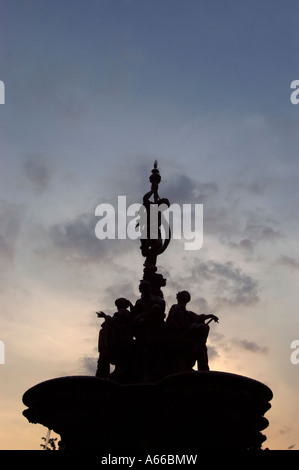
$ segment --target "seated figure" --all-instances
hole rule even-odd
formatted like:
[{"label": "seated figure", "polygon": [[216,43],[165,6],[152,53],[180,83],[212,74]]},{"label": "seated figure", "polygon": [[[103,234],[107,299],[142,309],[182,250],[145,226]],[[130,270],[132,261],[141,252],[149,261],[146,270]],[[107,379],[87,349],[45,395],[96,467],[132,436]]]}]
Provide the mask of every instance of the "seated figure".
[{"label": "seated figure", "polygon": [[101,377],[108,377],[110,373],[110,367],[109,346],[113,342],[131,340],[133,339],[132,322],[132,315],[131,310],[127,310],[132,308],[133,306],[130,301],[124,298],[119,298],[114,302],[117,309],[113,316],[110,316],[101,311],[97,313],[98,318],[104,318],[105,320],[101,327],[99,334],[98,347],[99,355],[98,366],[96,376]]},{"label": "seated figure", "polygon": [[166,321],[167,328],[170,334],[176,337],[184,338],[192,342],[194,357],[196,358],[199,371],[209,371],[208,360],[208,355],[206,343],[209,332],[209,325],[204,322],[208,319],[218,322],[218,317],[212,314],[203,314],[199,315],[186,309],[186,305],[191,299],[189,292],[185,291],[177,292],[177,303],[171,307]]}]

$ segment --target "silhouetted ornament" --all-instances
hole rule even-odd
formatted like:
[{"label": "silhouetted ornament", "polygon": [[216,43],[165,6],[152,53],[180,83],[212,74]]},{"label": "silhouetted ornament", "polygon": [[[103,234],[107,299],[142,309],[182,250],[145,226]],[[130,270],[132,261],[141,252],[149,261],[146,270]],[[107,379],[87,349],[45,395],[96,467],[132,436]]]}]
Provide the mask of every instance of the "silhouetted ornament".
[{"label": "silhouetted ornament", "polygon": [[[152,169],[152,173],[149,179],[151,183],[152,186],[151,187],[152,191],[154,191],[156,196],[157,196],[158,187],[160,182],[161,182],[161,177],[159,172],[157,160],[154,163],[154,168]],[[158,200],[154,201],[157,202],[157,201]]]},{"label": "silhouetted ornament", "polygon": [[260,382],[243,376],[216,371],[204,372],[191,371],[172,375],[153,383],[141,383],[121,385],[111,380],[85,376],[63,377],[45,381],[27,390],[23,397],[23,403],[28,407],[23,413],[29,422],[42,424],[61,436],[60,447],[66,450],[87,450],[105,454],[109,452],[130,452],[134,454],[154,452],[174,454],[191,452],[196,453],[206,450],[259,450],[267,437],[262,433],[268,426],[268,421],[263,415],[270,408],[271,390]]},{"label": "silhouetted ornament", "polygon": [[[163,213],[171,204],[167,198],[160,199],[158,192],[158,188],[161,178],[157,165],[157,160],[155,162],[151,177],[150,175],[151,190],[143,195],[143,202],[141,210],[139,223],[141,234],[141,253],[145,258],[144,267],[156,266],[157,257],[166,251],[171,238],[171,231],[166,219],[164,218]],[[165,237],[163,240],[161,229],[162,225],[165,230]],[[156,210],[151,210],[154,205]]]}]

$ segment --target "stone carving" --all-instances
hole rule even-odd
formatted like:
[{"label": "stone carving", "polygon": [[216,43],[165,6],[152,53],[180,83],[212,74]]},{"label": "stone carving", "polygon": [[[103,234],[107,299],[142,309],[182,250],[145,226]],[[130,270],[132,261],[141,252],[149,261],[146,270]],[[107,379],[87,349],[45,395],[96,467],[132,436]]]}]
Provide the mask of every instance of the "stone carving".
[{"label": "stone carving", "polygon": [[191,341],[192,345],[192,352],[197,362],[198,370],[203,371],[209,371],[208,360],[208,355],[206,343],[210,329],[208,323],[204,323],[207,320],[218,322],[218,317],[212,314],[203,314],[199,315],[186,309],[186,305],[191,299],[189,292],[185,291],[177,292],[177,303],[171,307],[166,321],[167,327],[171,335]]},{"label": "stone carving", "polygon": [[107,377],[110,375],[111,353],[111,345],[120,342],[129,342],[133,340],[132,319],[132,310],[133,306],[130,301],[124,298],[118,298],[115,302],[117,310],[112,317],[102,312],[96,312],[99,319],[100,318],[104,318],[105,320],[101,327],[99,334],[98,346],[99,356],[96,376],[101,377]]},{"label": "stone carving", "polygon": [[[158,192],[158,188],[161,178],[157,165],[157,160],[155,162],[151,177],[150,175],[151,190],[143,196],[143,205],[141,209],[139,223],[141,234],[141,253],[145,258],[144,267],[156,266],[157,256],[163,253],[169,245],[171,234],[169,227],[163,215],[163,211],[167,209],[170,205],[169,200],[165,198],[160,198]],[[161,225],[163,225],[168,236],[164,239],[162,238]],[[149,199],[153,197],[152,201]]]},{"label": "stone carving", "polygon": [[[162,240],[161,227],[163,220],[162,210],[158,218],[151,218],[151,206],[164,204],[164,208],[169,207],[169,200],[159,198],[158,189],[161,178],[156,161],[150,177],[151,190],[143,196],[143,209],[145,213],[140,218],[139,224],[144,238],[141,241],[141,252],[145,259],[142,279],[139,285],[140,298],[133,304],[126,299],[120,298],[115,301],[117,312],[111,317],[102,312],[98,312],[98,317],[105,319],[99,334],[99,358],[96,376],[104,378],[110,377],[122,382],[139,381],[149,381],[156,377],[160,378],[174,372],[191,371],[196,361],[199,371],[209,371],[207,346],[206,344],[209,332],[209,324],[210,320],[219,321],[215,315],[199,315],[185,308],[191,298],[187,290],[177,293],[177,303],[171,307],[166,321],[166,305],[162,289],[166,284],[166,280],[157,270],[156,262],[158,257],[168,246],[170,238]],[[156,229],[157,238],[152,238],[153,228]],[[115,365],[115,370],[110,374],[111,365]]]}]

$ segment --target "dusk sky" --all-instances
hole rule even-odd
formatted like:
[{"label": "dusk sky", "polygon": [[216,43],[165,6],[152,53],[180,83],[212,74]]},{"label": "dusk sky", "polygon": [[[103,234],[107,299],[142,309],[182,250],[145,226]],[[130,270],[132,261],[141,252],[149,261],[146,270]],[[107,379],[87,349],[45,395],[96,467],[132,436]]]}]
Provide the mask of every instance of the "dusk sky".
[{"label": "dusk sky", "polygon": [[44,380],[67,375],[94,375],[96,370],[98,334],[101,322],[94,313],[99,309],[113,315],[116,297],[126,297],[135,303],[143,268],[138,240],[99,240],[95,235],[95,206],[105,202],[116,206],[118,195],[125,195],[129,204],[142,202],[142,195],[150,189],[148,177],[157,158],[162,178],[158,194],[174,203],[203,204],[203,247],[196,251],[184,251],[184,240],[173,240],[164,254],[158,258],[159,271],[168,279],[164,292],[168,312],[178,290],[188,289],[191,295],[190,309],[198,313],[214,313],[220,318],[219,324],[212,324],[209,339],[210,369],[240,374],[263,382],[273,390],[272,409],[265,414],[270,423],[263,433],[268,437],[263,447],[274,449],[299,449],[299,365],[291,363],[291,342],[299,338],[298,290],[299,272],[298,232],[299,228],[299,106],[291,103],[291,82],[299,79],[298,42],[299,4],[296,0],[38,0],[0,0],[0,79],[5,83],[5,104],[0,105],[1,163],[0,226],[1,290],[0,339],[5,344],[5,364],[0,364],[0,449],[39,449],[47,428],[29,423],[23,415],[22,395],[27,389]]}]

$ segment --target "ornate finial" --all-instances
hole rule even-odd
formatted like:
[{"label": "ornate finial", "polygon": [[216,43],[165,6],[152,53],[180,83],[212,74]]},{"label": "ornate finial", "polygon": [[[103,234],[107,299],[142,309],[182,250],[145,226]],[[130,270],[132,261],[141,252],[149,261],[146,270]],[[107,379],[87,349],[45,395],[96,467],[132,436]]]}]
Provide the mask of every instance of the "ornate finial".
[{"label": "ornate finial", "polygon": [[[159,198],[157,193],[159,182],[160,184],[161,179],[160,172],[159,174],[158,164],[157,160],[155,160],[154,165],[154,167],[151,172],[152,173],[149,179],[152,185],[151,188],[153,192],[154,190],[154,198],[157,199]],[[156,200],[155,202],[157,202]]]},{"label": "ornate finial", "polygon": [[[160,172],[159,172],[157,159],[155,160],[153,169],[151,171],[149,179],[151,183],[151,190],[143,196],[143,209],[142,216],[140,220],[141,233],[144,235],[141,238],[141,253],[146,259],[144,265],[146,267],[156,267],[157,256],[165,251],[170,241],[170,228],[169,231],[169,236],[162,238],[161,226],[167,227],[169,228],[168,224],[164,224],[163,210],[170,205],[168,199],[160,199],[158,192],[158,187],[161,180]],[[152,205],[156,206],[156,209],[151,210]]]}]

